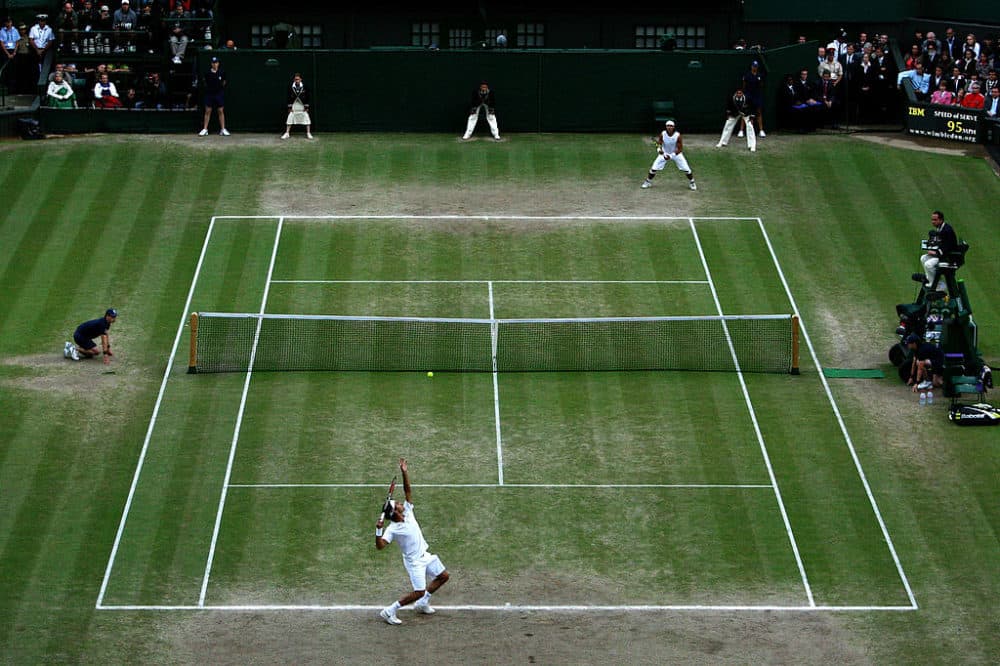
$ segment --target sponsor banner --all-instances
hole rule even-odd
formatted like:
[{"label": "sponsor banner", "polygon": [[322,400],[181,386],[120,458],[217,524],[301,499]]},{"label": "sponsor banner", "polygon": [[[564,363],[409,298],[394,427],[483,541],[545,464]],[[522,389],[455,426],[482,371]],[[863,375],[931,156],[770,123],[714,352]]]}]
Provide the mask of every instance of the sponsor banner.
[{"label": "sponsor banner", "polygon": [[982,111],[960,108],[951,108],[934,105],[908,104],[906,116],[907,132],[912,135],[923,136],[974,143],[978,141],[980,121],[982,116]]}]

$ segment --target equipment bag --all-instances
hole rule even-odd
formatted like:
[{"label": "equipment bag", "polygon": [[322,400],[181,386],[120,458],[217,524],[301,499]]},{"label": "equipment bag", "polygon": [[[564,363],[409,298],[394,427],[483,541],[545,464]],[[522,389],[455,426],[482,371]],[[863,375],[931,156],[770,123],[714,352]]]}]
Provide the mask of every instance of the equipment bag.
[{"label": "equipment bag", "polygon": [[971,405],[963,405],[957,404],[952,406],[949,410],[949,419],[955,424],[961,426],[975,426],[1000,425],[1000,409],[985,403],[979,403]]}]

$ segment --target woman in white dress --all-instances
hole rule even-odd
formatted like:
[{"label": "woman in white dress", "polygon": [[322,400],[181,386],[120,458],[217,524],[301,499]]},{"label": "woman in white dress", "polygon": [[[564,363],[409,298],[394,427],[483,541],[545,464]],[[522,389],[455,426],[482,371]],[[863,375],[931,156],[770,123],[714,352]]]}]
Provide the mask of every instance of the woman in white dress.
[{"label": "woman in white dress", "polygon": [[287,104],[288,112],[285,131],[280,139],[289,139],[292,125],[305,125],[307,139],[314,139],[311,130],[311,119],[309,113],[309,92],[304,85],[301,74],[295,73],[288,91]]}]

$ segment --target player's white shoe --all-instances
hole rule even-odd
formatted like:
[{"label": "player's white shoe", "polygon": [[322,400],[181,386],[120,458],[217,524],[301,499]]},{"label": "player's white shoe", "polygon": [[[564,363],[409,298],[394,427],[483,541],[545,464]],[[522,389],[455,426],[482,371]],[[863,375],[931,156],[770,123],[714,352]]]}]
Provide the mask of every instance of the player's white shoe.
[{"label": "player's white shoe", "polygon": [[641,185],[642,190],[643,189],[647,189],[651,187],[651,182],[647,180],[645,180]]},{"label": "player's white shoe", "polygon": [[740,138],[742,138],[744,137],[744,133],[743,131],[739,131],[737,136]]},{"label": "player's white shoe", "polygon": [[75,346],[74,346],[70,348],[70,357],[75,361],[79,361],[80,357],[78,352]]},{"label": "player's white shoe", "polygon": [[315,139],[314,138],[314,137],[311,133],[307,132],[306,138],[309,140]]},{"label": "player's white shoe", "polygon": [[754,147],[749,148],[750,152],[756,152],[756,148]]},{"label": "player's white shoe", "polygon": [[280,136],[281,140],[286,140],[290,138],[289,132],[288,134],[287,132]]},{"label": "player's white shoe", "polygon": [[403,623],[397,616],[387,608],[382,610],[379,614],[382,619],[387,623],[391,625],[399,625]]},{"label": "player's white shoe", "polygon": [[691,180],[693,181],[689,181],[689,188],[692,190],[697,190],[697,187],[695,181]]},{"label": "player's white shoe", "polygon": [[429,601],[425,602],[418,602],[414,604],[414,609],[418,612],[429,615],[437,612],[430,605]]},{"label": "player's white shoe", "polygon": [[764,138],[767,136],[764,130],[760,130],[758,133],[758,136],[762,138]]},{"label": "player's white shoe", "polygon": [[230,132],[226,129],[224,128],[219,131],[220,136],[230,136]]},{"label": "player's white shoe", "polygon": [[203,137],[208,136],[208,134],[209,134],[207,129],[202,129],[198,134],[198,136]]},{"label": "player's white shoe", "polygon": [[70,358],[70,351],[73,347],[72,343],[67,341],[64,345],[64,358]]},{"label": "player's white shoe", "polygon": [[717,148],[721,148],[726,146],[728,144],[725,144],[721,142],[718,142],[715,147]]}]

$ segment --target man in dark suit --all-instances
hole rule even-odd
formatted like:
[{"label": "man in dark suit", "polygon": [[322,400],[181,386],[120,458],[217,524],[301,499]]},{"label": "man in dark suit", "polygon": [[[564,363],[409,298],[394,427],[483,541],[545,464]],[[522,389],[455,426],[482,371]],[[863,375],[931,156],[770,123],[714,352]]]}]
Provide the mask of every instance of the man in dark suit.
[{"label": "man in dark suit", "polygon": [[958,39],[952,27],[946,29],[944,41],[942,43],[942,52],[946,54],[953,61],[959,59],[963,53],[963,42]]},{"label": "man in dark suit", "polygon": [[928,90],[932,92],[937,91],[942,81],[943,81],[947,84],[948,80],[943,71],[943,67],[940,65],[935,66],[928,85]]},{"label": "man in dark suit", "polygon": [[933,286],[935,279],[938,265],[942,257],[946,256],[956,248],[958,244],[956,233],[950,224],[946,223],[942,212],[937,210],[931,213],[931,223],[935,230],[936,244],[927,251],[920,259],[924,269],[924,274],[914,273],[911,279],[922,283],[926,287]]},{"label": "man in dark suit", "polygon": [[925,71],[929,72],[933,72],[935,67],[941,63],[941,59],[940,52],[937,51],[936,46],[934,42],[929,42],[925,51],[923,52],[922,59]]},{"label": "man in dark suit", "polygon": [[831,78],[830,71],[823,71],[816,93],[816,99],[822,103],[825,108],[825,114],[826,118],[832,125],[833,129],[838,129],[837,115],[839,108],[838,91]]}]

